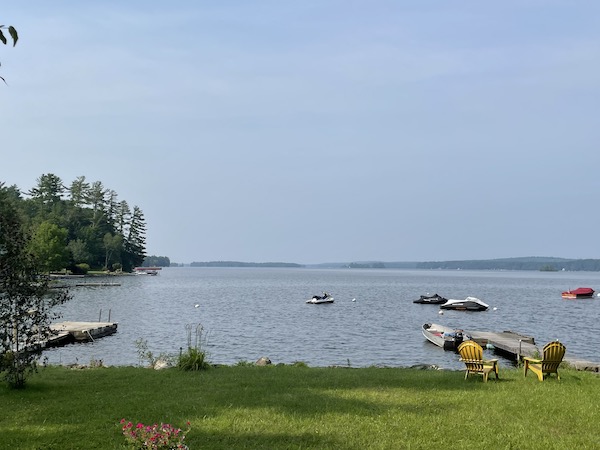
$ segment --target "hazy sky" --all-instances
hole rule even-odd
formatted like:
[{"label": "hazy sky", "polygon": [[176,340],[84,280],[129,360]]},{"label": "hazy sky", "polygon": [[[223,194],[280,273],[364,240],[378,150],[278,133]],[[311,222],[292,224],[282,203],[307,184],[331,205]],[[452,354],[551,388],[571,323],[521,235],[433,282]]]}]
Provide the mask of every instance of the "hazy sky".
[{"label": "hazy sky", "polygon": [[21,36],[16,47],[0,45],[0,73],[9,85],[0,84],[0,180],[28,191],[42,174],[54,173],[68,185],[78,176],[99,182],[144,212],[147,225],[147,253],[170,257],[173,262],[232,260],[253,262],[414,261],[540,256],[598,258],[600,168],[600,2],[536,0],[495,1],[327,1],[74,1],[7,2],[0,10],[0,23],[14,25]]}]

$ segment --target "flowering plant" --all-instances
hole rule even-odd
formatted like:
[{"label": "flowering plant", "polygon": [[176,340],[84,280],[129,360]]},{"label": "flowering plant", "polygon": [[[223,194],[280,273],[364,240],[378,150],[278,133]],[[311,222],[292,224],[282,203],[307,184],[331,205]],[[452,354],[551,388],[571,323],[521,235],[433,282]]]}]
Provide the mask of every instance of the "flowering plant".
[{"label": "flowering plant", "polygon": [[120,423],[122,426],[122,432],[131,448],[138,450],[150,449],[155,450],[166,449],[164,450],[183,449],[187,450],[188,448],[183,442],[190,429],[190,422],[186,423],[187,427],[185,431],[168,424],[162,424],[145,425],[141,423],[134,424],[126,419],[121,419]]}]

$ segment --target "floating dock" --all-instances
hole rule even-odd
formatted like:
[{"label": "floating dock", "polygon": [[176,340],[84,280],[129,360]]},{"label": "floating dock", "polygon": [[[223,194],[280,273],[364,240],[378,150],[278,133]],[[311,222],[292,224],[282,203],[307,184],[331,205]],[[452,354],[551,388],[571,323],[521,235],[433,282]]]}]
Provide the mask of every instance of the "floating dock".
[{"label": "floating dock", "polygon": [[94,341],[99,338],[116,333],[117,329],[117,323],[111,322],[80,322],[66,321],[50,325],[50,329],[53,331],[53,335],[48,340],[45,347],[53,347],[65,345],[69,343]]},{"label": "floating dock", "polygon": [[78,287],[95,287],[114,286],[121,286],[121,283],[101,282],[88,282],[86,283],[76,283],[75,286]]},{"label": "floating dock", "polygon": [[[498,352],[508,356],[515,361],[520,361],[522,357],[540,357],[543,352],[543,348],[539,348],[535,343],[534,338],[517,332],[509,331],[498,332],[470,331],[465,330],[464,333],[469,336],[476,342],[484,347],[491,346]],[[563,360],[576,369],[595,372],[600,372],[600,363],[585,360],[569,356],[567,348],[567,353]]]},{"label": "floating dock", "polygon": [[474,331],[465,331],[464,334],[471,336],[472,340],[484,347],[491,345],[497,350],[512,356],[514,360],[520,359],[521,356],[525,356],[532,357],[540,353],[533,337],[510,331],[496,332]]}]

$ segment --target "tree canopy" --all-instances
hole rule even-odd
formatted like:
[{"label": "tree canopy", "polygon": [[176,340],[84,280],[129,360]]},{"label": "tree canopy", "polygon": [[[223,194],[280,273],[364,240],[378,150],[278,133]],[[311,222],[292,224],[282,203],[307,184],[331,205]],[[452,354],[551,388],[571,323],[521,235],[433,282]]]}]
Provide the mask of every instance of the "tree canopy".
[{"label": "tree canopy", "polygon": [[[50,330],[50,321],[57,317],[53,308],[69,299],[69,294],[62,290],[49,291],[47,278],[41,277],[38,261],[29,251],[29,234],[24,226],[24,217],[19,208],[19,199],[14,189],[4,188],[0,182],[0,371],[11,386],[19,388],[24,386],[27,372],[35,370],[43,341],[48,337]],[[53,227],[44,225],[43,230],[53,231]]]},{"label": "tree canopy", "polygon": [[133,267],[142,265],[145,257],[146,227],[143,211],[136,205],[131,210],[126,200],[119,201],[117,193],[113,190],[107,189],[101,181],[88,182],[84,176],[77,177],[72,183],[65,185],[59,176],[49,173],[40,176],[33,187],[26,191],[22,191],[16,186],[0,187],[6,197],[10,198],[22,217],[27,230],[31,237],[27,247],[45,273],[68,268],[75,272],[81,271],[83,266],[98,269],[131,271]]}]

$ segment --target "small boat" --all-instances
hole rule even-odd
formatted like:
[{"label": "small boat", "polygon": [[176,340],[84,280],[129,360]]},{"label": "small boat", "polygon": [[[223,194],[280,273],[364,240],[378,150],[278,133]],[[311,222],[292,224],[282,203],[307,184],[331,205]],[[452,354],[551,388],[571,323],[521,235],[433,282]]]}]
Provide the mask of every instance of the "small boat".
[{"label": "small boat", "polygon": [[442,325],[430,323],[425,323],[422,327],[422,332],[424,337],[431,342],[436,345],[443,348],[445,350],[456,350],[463,340],[463,330],[450,328]]},{"label": "small boat", "polygon": [[467,297],[464,300],[450,299],[445,303],[440,306],[441,309],[456,310],[467,311],[486,311],[490,306],[479,299],[475,297]]},{"label": "small boat", "polygon": [[133,272],[137,275],[147,275],[156,276],[162,268],[160,267],[135,267]]},{"label": "small boat", "polygon": [[562,298],[568,299],[587,298],[592,298],[595,291],[591,288],[581,287],[574,290],[570,290],[568,291],[562,292]]},{"label": "small boat", "polygon": [[329,294],[327,292],[323,292],[323,296],[315,295],[310,299],[305,301],[308,304],[319,304],[332,303],[334,302],[334,298]]},{"label": "small boat", "polygon": [[449,300],[448,299],[441,296],[436,293],[436,294],[430,296],[428,295],[421,295],[419,299],[413,301],[413,303],[422,304],[441,304],[445,303]]}]

